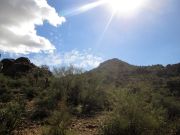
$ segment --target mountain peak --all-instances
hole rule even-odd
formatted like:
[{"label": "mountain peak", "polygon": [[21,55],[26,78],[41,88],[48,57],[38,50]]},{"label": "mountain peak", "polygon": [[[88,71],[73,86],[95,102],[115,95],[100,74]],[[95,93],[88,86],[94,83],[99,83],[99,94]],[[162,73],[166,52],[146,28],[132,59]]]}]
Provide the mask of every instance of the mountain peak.
[{"label": "mountain peak", "polygon": [[131,65],[123,61],[118,59],[119,58],[115,58],[108,60],[100,64],[99,68],[107,67],[111,66],[116,67],[125,67],[123,66],[127,67],[125,66],[131,66]]},{"label": "mountain peak", "polygon": [[99,67],[98,67],[90,72],[97,72],[95,73],[100,72],[102,72],[113,75],[118,74],[119,72],[123,73],[121,72],[128,72],[132,70],[132,68],[133,70],[135,66],[129,64],[123,61],[118,59],[119,58],[115,58],[108,60],[100,64]]}]

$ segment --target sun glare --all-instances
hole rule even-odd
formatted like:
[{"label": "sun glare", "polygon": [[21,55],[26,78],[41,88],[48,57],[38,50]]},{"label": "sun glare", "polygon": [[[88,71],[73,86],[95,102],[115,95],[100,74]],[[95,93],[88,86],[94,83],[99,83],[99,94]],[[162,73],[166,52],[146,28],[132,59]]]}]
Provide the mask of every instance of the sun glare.
[{"label": "sun glare", "polygon": [[147,0],[107,0],[107,3],[110,7],[112,11],[113,9],[113,13],[114,12],[125,15],[129,14],[133,14],[137,12],[138,11],[143,8]]}]

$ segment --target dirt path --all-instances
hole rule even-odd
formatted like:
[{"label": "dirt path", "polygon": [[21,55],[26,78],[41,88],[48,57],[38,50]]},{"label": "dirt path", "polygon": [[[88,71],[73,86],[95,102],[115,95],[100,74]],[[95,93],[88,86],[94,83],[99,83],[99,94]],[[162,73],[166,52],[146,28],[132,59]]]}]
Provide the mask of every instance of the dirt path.
[{"label": "dirt path", "polygon": [[106,114],[102,113],[104,114],[100,113],[102,114],[97,114],[97,115],[93,117],[79,118],[74,118],[72,121],[72,123],[70,127],[70,130],[74,132],[78,135],[98,135],[99,129],[106,117]]},{"label": "dirt path", "polygon": [[[102,113],[101,114],[97,114],[97,115],[93,117],[75,118],[72,119],[72,122],[69,128],[69,130],[73,133],[75,133],[72,135],[98,135],[99,131],[100,128],[107,115],[108,114]],[[41,133],[41,126],[39,125],[32,125],[27,128],[15,133],[17,135],[40,135]]]}]

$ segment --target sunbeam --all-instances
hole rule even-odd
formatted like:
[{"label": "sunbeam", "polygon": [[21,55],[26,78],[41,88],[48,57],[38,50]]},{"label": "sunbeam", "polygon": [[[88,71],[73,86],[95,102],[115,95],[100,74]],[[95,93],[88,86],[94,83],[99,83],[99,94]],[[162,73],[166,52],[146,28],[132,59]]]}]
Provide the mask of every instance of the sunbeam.
[{"label": "sunbeam", "polygon": [[132,15],[133,13],[133,15],[142,9],[147,5],[148,5],[149,0],[98,0],[95,2],[89,3],[76,8],[64,11],[64,14],[62,14],[66,17],[77,15],[88,11],[102,5],[108,6],[109,9],[113,12],[115,12],[120,15],[127,16]]},{"label": "sunbeam", "polygon": [[64,14],[63,15],[67,17],[68,17],[80,14],[88,11],[102,5],[106,3],[104,0],[99,0],[99,1],[87,4],[77,8],[65,11],[64,10]]},{"label": "sunbeam", "polygon": [[116,12],[112,12],[111,16],[110,16],[108,21],[99,39],[96,46],[99,47],[105,35],[105,34],[109,27],[114,17],[115,13]]},{"label": "sunbeam", "polygon": [[68,17],[69,17],[81,14],[86,12],[95,8],[104,5],[102,6],[108,7],[106,6],[110,7],[112,13],[104,29],[97,42],[97,45],[95,46],[99,47],[112,21],[114,16],[116,15],[120,15],[127,16],[134,14],[146,5],[148,0],[98,0],[95,2],[89,3],[73,9],[67,10],[64,12],[63,16]]}]

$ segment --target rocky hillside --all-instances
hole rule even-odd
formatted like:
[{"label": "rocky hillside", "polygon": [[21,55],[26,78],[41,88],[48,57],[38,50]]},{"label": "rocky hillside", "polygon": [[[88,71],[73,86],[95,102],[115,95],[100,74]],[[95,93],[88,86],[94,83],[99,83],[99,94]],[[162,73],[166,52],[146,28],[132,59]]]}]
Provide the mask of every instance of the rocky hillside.
[{"label": "rocky hillside", "polygon": [[[96,78],[106,87],[110,85],[116,86],[121,86],[126,85],[130,83],[135,83],[140,82],[146,80],[147,82],[149,81],[151,82],[160,80],[160,78],[168,78],[178,76],[180,75],[180,63],[164,66],[159,64],[158,65],[146,66],[135,66],[120,60],[116,58],[105,61],[105,62],[102,63],[96,68],[86,73],[89,78],[90,76]],[[155,77],[156,77],[156,79],[152,78]]]},{"label": "rocky hillside", "polygon": [[21,57],[17,59],[3,59],[1,62],[1,72],[5,75],[12,76],[12,77],[17,75],[20,74],[18,75],[25,73],[26,73],[33,69],[34,68],[38,68],[32,63],[31,63],[29,59],[24,57]]},{"label": "rocky hillside", "polygon": [[100,66],[90,71],[89,73],[96,73],[94,74],[102,73],[111,76],[115,75],[115,76],[119,74],[136,74],[134,73],[141,74],[150,74],[173,75],[179,75],[180,73],[180,63],[170,65],[169,63],[167,66],[160,65],[160,64],[149,66],[138,66],[132,65],[123,61],[120,60],[116,58],[105,61],[99,65]]},{"label": "rocky hillside", "polygon": [[51,72],[47,69],[42,69],[42,71],[40,67],[38,67],[32,63],[31,62],[28,58],[24,57],[19,57],[21,58],[13,59],[9,59],[7,58],[0,61],[0,73],[1,73],[8,76],[13,77],[18,76],[22,76],[27,74],[35,70],[40,70],[38,71],[44,72],[44,71],[48,73],[46,74],[51,74]]}]

